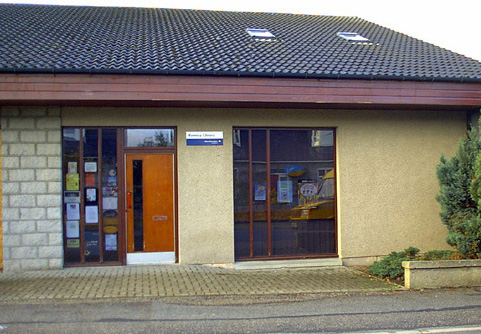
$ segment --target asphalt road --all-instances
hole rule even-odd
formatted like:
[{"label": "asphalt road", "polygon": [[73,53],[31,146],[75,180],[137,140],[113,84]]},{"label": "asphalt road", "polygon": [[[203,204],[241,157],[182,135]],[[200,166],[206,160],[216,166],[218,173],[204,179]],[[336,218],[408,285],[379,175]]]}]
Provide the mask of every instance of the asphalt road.
[{"label": "asphalt road", "polygon": [[424,333],[481,333],[481,288],[453,289],[391,292],[371,294],[331,295],[293,295],[238,297],[206,297],[106,300],[0,304],[0,334],[21,333],[221,333],[335,333],[383,331],[390,332],[410,330],[406,333],[421,333],[420,329],[431,328]]}]

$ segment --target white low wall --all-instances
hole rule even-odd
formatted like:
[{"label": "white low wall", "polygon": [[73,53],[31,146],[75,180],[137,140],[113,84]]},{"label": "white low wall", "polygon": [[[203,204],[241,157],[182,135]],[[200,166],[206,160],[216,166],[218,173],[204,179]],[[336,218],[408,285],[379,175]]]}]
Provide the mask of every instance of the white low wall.
[{"label": "white low wall", "polygon": [[475,286],[481,286],[481,260],[442,260],[438,261],[404,261],[402,264],[405,271],[405,288],[411,289],[450,287]]}]

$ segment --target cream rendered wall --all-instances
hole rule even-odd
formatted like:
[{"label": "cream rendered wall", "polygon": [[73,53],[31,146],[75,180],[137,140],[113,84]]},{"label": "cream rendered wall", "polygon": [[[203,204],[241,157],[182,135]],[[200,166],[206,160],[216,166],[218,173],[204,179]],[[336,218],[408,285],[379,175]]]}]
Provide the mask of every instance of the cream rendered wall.
[{"label": "cream rendered wall", "polygon": [[[176,126],[178,139],[177,145],[178,159],[179,259],[181,263],[230,263],[234,262],[233,245],[233,207],[232,152],[231,130],[236,126],[301,127],[335,127],[337,132],[338,218],[339,253],[346,264],[361,263],[409,246],[416,246],[423,250],[449,248],[445,242],[446,231],[439,218],[439,207],[435,199],[438,189],[435,172],[441,153],[449,157],[455,152],[459,138],[466,132],[466,116],[464,112],[434,111],[374,111],[239,109],[122,108],[63,108],[62,113],[62,126]],[[185,143],[185,131],[224,131],[224,145],[216,147],[187,147]]]},{"label": "cream rendered wall", "polygon": [[356,259],[363,256],[369,263],[375,256],[386,255],[392,251],[399,251],[410,246],[418,247],[423,251],[435,249],[450,249],[445,240],[448,232],[439,217],[440,207],[434,199],[439,190],[436,172],[441,153],[449,157],[454,154],[459,140],[466,132],[466,119],[463,113],[456,114],[451,112],[385,112],[376,113],[351,113],[348,121],[341,123],[338,130],[339,178],[341,222],[340,227],[341,247],[340,252],[346,264],[364,263]]}]

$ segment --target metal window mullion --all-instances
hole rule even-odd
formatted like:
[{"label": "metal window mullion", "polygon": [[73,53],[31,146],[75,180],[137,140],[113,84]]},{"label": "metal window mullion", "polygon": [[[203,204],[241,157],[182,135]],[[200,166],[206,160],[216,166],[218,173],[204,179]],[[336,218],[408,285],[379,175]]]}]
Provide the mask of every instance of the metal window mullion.
[{"label": "metal window mullion", "polygon": [[84,216],[85,208],[85,199],[84,194],[85,196],[84,183],[84,168],[83,170],[84,162],[84,144],[83,146],[85,128],[80,128],[79,141],[79,164],[78,168],[79,176],[80,203],[80,261],[81,265],[85,263],[85,214]]},{"label": "metal window mullion", "polygon": [[251,258],[254,257],[254,251],[253,226],[254,222],[253,203],[254,197],[253,199],[254,194],[253,185],[253,170],[252,147],[252,130],[248,129],[248,167],[249,189],[249,255]]},{"label": "metal window mullion", "polygon": [[97,136],[98,140],[98,144],[97,171],[98,190],[97,194],[98,210],[99,242],[99,262],[102,263],[105,261],[103,260],[104,254],[104,239],[103,230],[102,207],[102,174],[101,176],[102,168],[102,129],[99,127]]},{"label": "metal window mullion", "polygon": [[271,227],[272,229],[271,218],[271,186],[270,182],[271,178],[270,167],[270,130],[266,130],[266,195],[267,193],[266,199],[267,209],[266,207],[267,213],[267,248],[268,246],[267,252],[269,257],[272,256],[272,232]]}]

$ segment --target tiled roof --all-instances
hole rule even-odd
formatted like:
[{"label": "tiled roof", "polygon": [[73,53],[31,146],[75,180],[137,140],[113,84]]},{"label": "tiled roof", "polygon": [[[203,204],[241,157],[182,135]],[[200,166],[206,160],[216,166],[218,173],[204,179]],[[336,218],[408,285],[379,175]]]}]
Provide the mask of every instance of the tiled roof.
[{"label": "tiled roof", "polygon": [[[0,72],[39,72],[134,73],[296,77],[455,81],[481,81],[481,62],[472,59],[355,17],[302,15],[271,13],[233,12],[172,9],[22,5],[1,4],[0,9]],[[266,28],[276,37],[269,39],[256,39],[246,32],[246,28]],[[369,39],[369,42],[352,42],[336,36],[338,32],[355,32]]]}]

